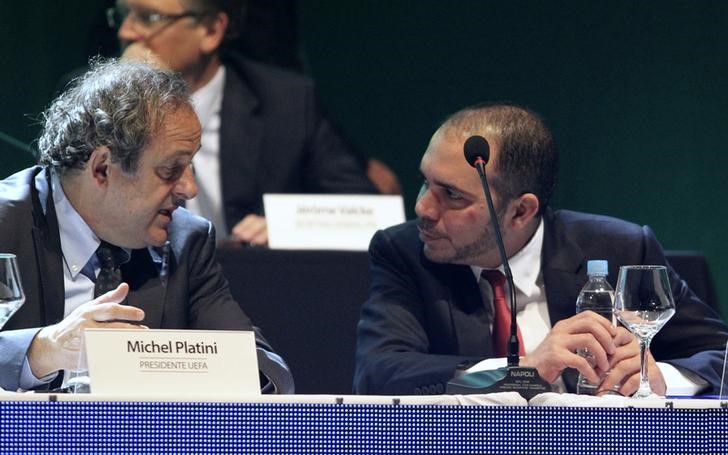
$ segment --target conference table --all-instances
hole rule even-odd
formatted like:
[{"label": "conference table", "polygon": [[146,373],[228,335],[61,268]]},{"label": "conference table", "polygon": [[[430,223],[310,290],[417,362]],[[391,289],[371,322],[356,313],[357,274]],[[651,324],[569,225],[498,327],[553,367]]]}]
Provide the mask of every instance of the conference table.
[{"label": "conference table", "polygon": [[180,397],[19,394],[0,392],[0,452],[8,454],[92,453],[303,454],[366,454],[389,453],[431,454],[577,454],[630,453],[653,454],[728,454],[728,402],[717,400],[638,400],[622,398],[602,403],[576,396],[564,406],[552,405],[562,397],[552,393],[534,397],[529,403],[519,402],[511,394],[389,397],[379,396],[294,395],[238,397],[216,397],[188,395]]},{"label": "conference table", "polygon": [[365,252],[317,251],[274,251],[257,248],[223,248],[217,252],[236,298],[274,346],[287,359],[296,380],[296,395],[238,397],[198,395],[193,391],[183,396],[120,395],[116,396],[0,392],[0,453],[143,453],[370,454],[381,453],[442,454],[494,454],[637,453],[728,454],[728,401],[699,399],[635,400],[619,397],[596,401],[586,396],[543,394],[528,401],[507,394],[420,396],[350,396],[358,313],[369,287],[368,260]]}]

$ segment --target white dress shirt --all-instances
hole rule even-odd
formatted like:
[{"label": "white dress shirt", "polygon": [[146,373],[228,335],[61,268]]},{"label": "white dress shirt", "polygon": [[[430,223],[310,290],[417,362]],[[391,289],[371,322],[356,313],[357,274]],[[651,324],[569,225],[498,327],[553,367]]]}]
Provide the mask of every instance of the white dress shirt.
[{"label": "white dress shirt", "polygon": [[[100,240],[77,212],[66,197],[56,173],[52,173],[51,181],[54,207],[58,223],[63,259],[64,285],[64,317],[71,313],[75,308],[94,298],[94,282],[88,275],[96,276],[101,268],[95,253],[100,244]],[[44,213],[48,213],[47,203],[48,187],[44,172],[40,172],[35,179],[35,183]],[[90,271],[86,273],[81,273],[85,269]]]},{"label": "white dress shirt", "polygon": [[225,239],[229,234],[224,218],[220,169],[220,135],[221,113],[225,76],[225,67],[221,65],[216,73],[208,83],[193,93],[191,99],[202,126],[201,147],[194,157],[193,163],[198,189],[198,193],[196,197],[186,202],[187,209],[211,221],[216,229],[218,239]]}]

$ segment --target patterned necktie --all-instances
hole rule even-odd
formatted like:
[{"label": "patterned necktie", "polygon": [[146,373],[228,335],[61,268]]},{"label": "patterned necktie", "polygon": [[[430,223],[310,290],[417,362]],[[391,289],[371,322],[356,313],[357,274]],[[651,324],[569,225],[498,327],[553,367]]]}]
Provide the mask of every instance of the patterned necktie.
[{"label": "patterned necktie", "polygon": [[[493,306],[494,310],[492,331],[494,351],[495,355],[499,357],[506,357],[508,353],[508,341],[510,337],[511,313],[505,294],[505,283],[506,279],[503,273],[498,270],[482,270],[481,277],[489,282],[493,291]],[[519,344],[519,356],[525,355],[525,350],[520,330],[517,326],[517,333]]]},{"label": "patterned necktie", "polygon": [[101,268],[96,280],[94,291],[94,297],[97,297],[116,288],[122,281],[120,266],[121,262],[119,259],[120,248],[103,241],[102,241],[96,252]]}]

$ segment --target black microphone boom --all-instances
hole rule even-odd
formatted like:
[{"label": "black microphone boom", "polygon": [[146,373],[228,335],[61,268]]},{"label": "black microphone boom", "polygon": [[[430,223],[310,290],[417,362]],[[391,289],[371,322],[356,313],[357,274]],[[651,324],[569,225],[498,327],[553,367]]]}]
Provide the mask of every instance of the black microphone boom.
[{"label": "black microphone boom", "polygon": [[538,371],[534,368],[519,366],[519,342],[517,334],[515,285],[505,249],[497,217],[485,171],[485,167],[489,159],[490,152],[487,140],[481,136],[474,135],[468,138],[464,144],[464,153],[466,161],[478,171],[489,210],[490,217],[505,274],[510,290],[511,325],[508,346],[507,367],[489,371],[483,371],[463,374],[452,379],[447,385],[447,394],[463,394],[486,393],[513,391],[520,393],[524,398],[529,399],[538,394],[551,391],[550,385],[539,376]]},{"label": "black microphone boom", "polygon": [[517,334],[516,309],[516,299],[514,282],[506,253],[491,194],[485,171],[485,167],[489,159],[490,152],[487,140],[481,136],[476,135],[468,138],[464,144],[464,153],[466,161],[477,170],[480,177],[489,210],[491,223],[496,240],[504,270],[504,273],[509,284],[510,291],[511,323],[507,358],[508,366],[518,366],[519,362],[519,342]]}]

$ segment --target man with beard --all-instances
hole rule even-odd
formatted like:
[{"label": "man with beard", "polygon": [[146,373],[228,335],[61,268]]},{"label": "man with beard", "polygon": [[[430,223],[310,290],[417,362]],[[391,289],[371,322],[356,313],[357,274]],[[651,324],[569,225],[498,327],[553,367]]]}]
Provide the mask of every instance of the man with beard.
[{"label": "man with beard", "polygon": [[200,147],[201,128],[183,79],[171,72],[154,69],[144,64],[112,61],[99,63],[52,103],[44,115],[44,127],[38,142],[40,165],[20,171],[0,182],[0,251],[16,254],[27,300],[0,331],[0,387],[7,390],[48,388],[60,382],[63,370],[76,370],[84,328],[142,328],[255,330],[261,381],[264,391],[290,391],[293,382],[285,362],[271,350],[232,297],[215,256],[215,232],[210,222],[178,207],[196,195],[197,187],[190,163]]},{"label": "man with beard", "polygon": [[[650,228],[612,218],[547,208],[557,174],[557,154],[551,134],[537,114],[513,104],[475,105],[451,115],[434,134],[419,165],[424,181],[415,209],[418,219],[376,233],[370,245],[372,280],[369,297],[363,306],[359,323],[354,388],[358,394],[443,394],[446,384],[458,371],[481,362],[479,368],[490,369],[505,366],[505,345],[496,335],[491,278],[502,266],[481,184],[475,170],[463,158],[463,144],[471,135],[483,135],[490,144],[490,159],[486,167],[506,252],[515,279],[518,325],[522,336],[520,365],[532,367],[557,390],[574,391],[577,370],[601,392],[616,390],[628,396],[639,388],[639,343],[625,328],[612,326],[609,320],[589,311],[575,315],[575,301],[586,278],[586,262],[591,259],[607,259],[610,270],[609,280],[613,284],[621,264],[667,264],[662,250]],[[718,393],[722,369],[722,352],[728,339],[728,330],[717,314],[695,296],[670,267],[669,276],[678,312],[654,338],[648,360],[651,387],[658,393]],[[597,360],[593,366],[574,351],[587,346]]]}]

